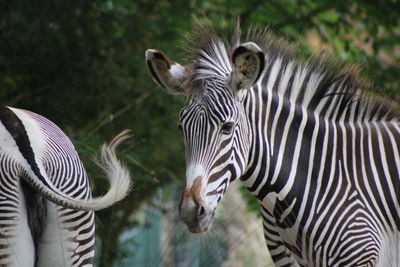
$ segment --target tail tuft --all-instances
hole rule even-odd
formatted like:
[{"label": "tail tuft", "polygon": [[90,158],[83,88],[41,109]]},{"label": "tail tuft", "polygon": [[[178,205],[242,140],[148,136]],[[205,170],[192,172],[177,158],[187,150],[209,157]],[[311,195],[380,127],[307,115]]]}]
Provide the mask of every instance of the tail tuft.
[{"label": "tail tuft", "polygon": [[94,205],[93,209],[97,210],[105,208],[110,206],[126,197],[132,188],[132,184],[129,172],[127,168],[119,161],[115,153],[115,149],[124,141],[132,137],[129,130],[125,130],[121,132],[121,133],[114,137],[112,141],[108,144],[104,144],[101,149],[100,155],[94,160],[95,162],[102,170],[110,184],[110,187],[107,193],[103,196],[99,198],[95,198],[92,200],[98,201],[98,205]]}]

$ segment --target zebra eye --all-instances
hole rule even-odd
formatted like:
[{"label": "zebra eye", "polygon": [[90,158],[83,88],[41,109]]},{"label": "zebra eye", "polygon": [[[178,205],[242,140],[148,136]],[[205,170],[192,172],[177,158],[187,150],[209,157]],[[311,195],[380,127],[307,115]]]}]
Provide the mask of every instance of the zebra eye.
[{"label": "zebra eye", "polygon": [[226,134],[230,134],[232,131],[234,127],[234,123],[232,122],[225,122],[227,123],[223,123],[221,127],[221,131]]}]

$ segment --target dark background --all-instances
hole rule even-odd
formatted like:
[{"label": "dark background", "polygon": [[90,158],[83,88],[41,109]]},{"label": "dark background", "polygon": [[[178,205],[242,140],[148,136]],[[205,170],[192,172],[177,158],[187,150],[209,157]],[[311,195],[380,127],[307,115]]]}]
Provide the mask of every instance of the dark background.
[{"label": "dark background", "polygon": [[400,94],[400,38],[399,1],[366,1],[362,0],[342,1],[272,0],[268,1],[218,0],[214,1],[198,0],[151,1],[137,0],[92,1],[20,0],[9,1],[1,0],[0,5],[0,101],[7,105],[30,110],[45,116],[61,127],[73,141],[90,175],[94,195],[102,194],[107,187],[91,160],[101,144],[125,128],[131,129],[135,137],[121,147],[119,154],[132,171],[135,188],[126,200],[109,209],[97,213],[97,232],[102,248],[99,254],[99,266],[109,266],[118,258],[117,241],[120,233],[136,224],[130,217],[142,203],[151,201],[155,191],[172,183],[181,184],[184,176],[184,156],[182,140],[177,129],[177,115],[184,102],[184,98],[168,96],[158,90],[148,74],[144,59],[145,50],[149,48],[163,49],[172,59],[179,61],[180,47],[184,42],[186,33],[190,32],[194,17],[208,17],[219,29],[231,28],[240,16],[244,28],[250,25],[270,26],[276,35],[298,43],[301,53],[330,53],[336,59],[361,66],[362,75],[370,79],[381,92],[396,100]]}]

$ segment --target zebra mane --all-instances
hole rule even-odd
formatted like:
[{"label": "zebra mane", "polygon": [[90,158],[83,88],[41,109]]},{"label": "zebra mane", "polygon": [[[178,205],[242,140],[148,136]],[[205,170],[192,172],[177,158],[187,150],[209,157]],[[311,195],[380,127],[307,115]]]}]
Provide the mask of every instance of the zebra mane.
[{"label": "zebra mane", "polygon": [[232,44],[226,37],[222,37],[217,32],[212,23],[208,21],[202,22],[195,20],[195,29],[188,38],[186,46],[184,47],[188,61],[191,63],[186,67],[187,71],[187,78],[184,85],[186,95],[190,97],[194,97],[202,94],[202,83],[206,80],[211,78],[212,79],[223,81],[228,77],[232,69],[230,58],[230,56],[232,49]]},{"label": "zebra mane", "polygon": [[266,54],[266,68],[265,77],[272,74],[274,62],[279,61],[279,67],[296,72],[293,79],[300,85],[296,91],[288,93],[278,87],[274,89],[277,93],[286,97],[291,101],[313,109],[322,103],[326,105],[335,105],[338,116],[354,105],[358,103],[357,115],[364,120],[400,120],[397,106],[387,98],[381,96],[374,90],[370,82],[360,77],[358,67],[347,65],[336,61],[328,56],[310,56],[306,59],[300,58],[296,55],[297,46],[288,44],[286,40],[275,38],[268,28],[262,29],[251,29],[241,34],[239,22],[231,34],[225,35],[218,32],[209,20],[200,22],[196,19],[194,32],[187,38],[187,42],[184,48],[186,57],[190,63],[187,67],[188,72],[184,85],[186,95],[190,98],[203,95],[202,83],[211,79],[223,82],[228,78],[232,69],[230,57],[234,49],[242,43],[253,42],[260,46]]}]

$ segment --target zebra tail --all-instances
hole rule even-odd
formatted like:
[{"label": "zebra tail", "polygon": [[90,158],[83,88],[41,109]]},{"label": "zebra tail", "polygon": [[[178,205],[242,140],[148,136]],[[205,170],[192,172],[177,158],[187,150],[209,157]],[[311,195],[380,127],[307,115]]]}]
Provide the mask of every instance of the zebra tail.
[{"label": "zebra tail", "polygon": [[125,130],[118,135],[108,144],[103,144],[100,155],[95,161],[102,170],[110,184],[110,188],[105,195],[88,199],[76,199],[66,195],[50,183],[49,183],[47,178],[38,171],[29,172],[31,175],[25,175],[21,177],[37,191],[49,200],[58,205],[75,210],[100,210],[106,208],[123,199],[130,191],[132,186],[129,171],[117,158],[115,151],[118,145],[122,143],[126,139],[130,138],[129,131]]},{"label": "zebra tail", "polygon": [[118,160],[116,155],[115,150],[122,142],[131,137],[128,130],[124,130],[119,134],[108,144],[104,144],[101,149],[99,157],[94,159],[95,163],[98,165],[105,175],[110,185],[109,189],[106,194],[100,197],[96,197],[91,199],[90,200],[92,206],[91,209],[96,210],[104,209],[125,198],[128,194],[132,188],[132,184],[129,172],[127,168]]}]

